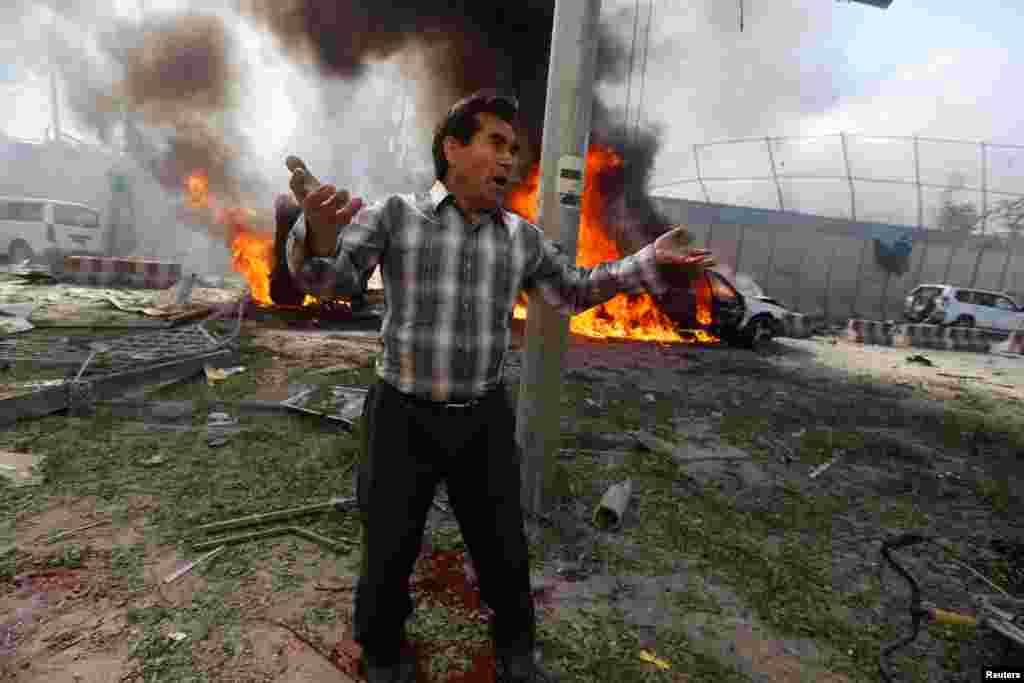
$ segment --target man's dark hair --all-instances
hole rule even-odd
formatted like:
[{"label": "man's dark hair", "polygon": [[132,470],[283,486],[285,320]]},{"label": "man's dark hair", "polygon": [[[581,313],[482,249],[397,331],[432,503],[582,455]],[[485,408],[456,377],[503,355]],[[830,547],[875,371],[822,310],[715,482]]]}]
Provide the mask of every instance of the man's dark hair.
[{"label": "man's dark hair", "polygon": [[463,144],[468,144],[481,127],[477,115],[481,113],[490,113],[509,123],[514,125],[518,114],[519,104],[515,97],[501,93],[495,90],[488,89],[479,91],[457,102],[449,111],[436,130],[433,141],[433,156],[437,180],[442,180],[447,173],[449,165],[444,152],[444,139],[450,136],[455,138]]}]

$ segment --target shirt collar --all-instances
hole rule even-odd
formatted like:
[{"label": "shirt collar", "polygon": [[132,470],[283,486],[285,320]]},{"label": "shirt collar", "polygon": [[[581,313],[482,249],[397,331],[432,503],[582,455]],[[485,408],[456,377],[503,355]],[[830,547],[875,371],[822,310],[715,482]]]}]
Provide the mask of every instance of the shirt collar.
[{"label": "shirt collar", "polygon": [[[429,194],[432,207],[436,214],[440,212],[444,206],[449,200],[454,202],[454,196],[447,188],[441,180],[436,180],[430,190]],[[504,210],[500,208],[491,211],[485,212],[495,218],[498,223],[507,227],[507,223]]]}]

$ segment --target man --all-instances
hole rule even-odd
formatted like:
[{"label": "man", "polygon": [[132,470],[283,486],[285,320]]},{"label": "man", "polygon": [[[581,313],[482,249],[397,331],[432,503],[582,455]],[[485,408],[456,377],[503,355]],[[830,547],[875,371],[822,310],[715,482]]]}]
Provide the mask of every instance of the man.
[{"label": "man", "polygon": [[[658,266],[696,271],[714,264],[707,251],[687,251],[685,230],[672,230],[635,255],[591,269],[577,268],[533,225],[501,208],[519,150],[514,125],[519,107],[514,99],[484,90],[455,104],[435,132],[433,152],[437,180],[428,194],[391,197],[371,207],[323,185],[303,199],[303,213],[288,237],[288,265],[302,291],[325,297],[355,292],[363,276],[380,264],[388,307],[381,331],[384,350],[377,364],[378,380],[366,399],[367,450],[358,474],[357,495],[364,525],[361,575],[356,589],[355,640],[362,645],[369,683],[413,680],[413,664],[402,652],[404,622],[413,611],[407,588],[437,484],[444,478],[455,515],[476,570],[483,599],[495,614],[490,629],[495,642],[500,682],[523,683],[555,680],[535,662],[535,620],[520,494],[520,465],[514,442],[514,409],[501,382],[513,308],[520,289],[535,292],[565,312],[581,312],[624,291],[661,287]],[[309,172],[295,167],[290,185],[301,197]]]}]

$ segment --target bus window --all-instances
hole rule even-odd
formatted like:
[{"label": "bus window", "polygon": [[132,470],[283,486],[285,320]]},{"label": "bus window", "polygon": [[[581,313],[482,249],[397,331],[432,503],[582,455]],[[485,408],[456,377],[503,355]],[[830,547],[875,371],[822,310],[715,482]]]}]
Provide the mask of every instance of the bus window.
[{"label": "bus window", "polygon": [[43,204],[36,202],[28,202],[8,201],[6,202],[0,202],[0,220],[28,222],[41,222],[43,219]]}]

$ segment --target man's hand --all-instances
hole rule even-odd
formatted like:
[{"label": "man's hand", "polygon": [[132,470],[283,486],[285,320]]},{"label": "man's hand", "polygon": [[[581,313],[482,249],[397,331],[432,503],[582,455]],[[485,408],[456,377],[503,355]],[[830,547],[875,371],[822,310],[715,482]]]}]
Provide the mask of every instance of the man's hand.
[{"label": "man's hand", "polygon": [[292,174],[289,185],[302,206],[305,217],[307,229],[306,244],[309,250],[309,256],[328,257],[335,251],[339,229],[350,223],[355,214],[362,208],[363,202],[359,198],[350,199],[349,193],[343,190],[339,191],[333,185],[321,185],[301,160],[296,157],[288,157],[286,164]]},{"label": "man's hand", "polygon": [[709,250],[688,248],[692,240],[690,233],[684,226],[677,226],[659,237],[654,243],[656,264],[666,266],[675,266],[694,275],[708,268],[713,267],[716,263]]}]

